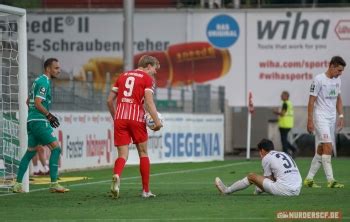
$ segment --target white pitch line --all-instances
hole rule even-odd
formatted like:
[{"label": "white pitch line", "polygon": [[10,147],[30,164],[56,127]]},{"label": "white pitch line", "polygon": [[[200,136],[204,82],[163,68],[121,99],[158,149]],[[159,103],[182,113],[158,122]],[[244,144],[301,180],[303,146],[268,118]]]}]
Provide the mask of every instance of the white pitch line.
[{"label": "white pitch line", "polygon": [[[278,219],[277,218],[265,217],[227,217],[207,218],[209,217],[203,218],[177,218],[171,217],[173,218],[142,218],[144,219],[138,218],[132,218],[134,219],[126,218],[118,218],[117,220],[127,221],[205,221],[210,220],[215,221],[228,220],[232,221],[243,220],[251,221],[260,220],[269,220],[273,221]],[[115,220],[117,219],[88,219],[82,218],[79,220],[88,221],[102,221],[100,220],[107,221],[117,221]],[[342,219],[346,219],[346,220],[350,219],[350,217],[342,217]],[[285,219],[288,220],[292,220],[290,219]],[[333,219],[336,220],[338,219]]]},{"label": "white pitch line", "polygon": [[[152,174],[150,175],[151,177],[176,174],[188,173],[192,173],[197,172],[210,170],[224,168],[232,166],[243,165],[251,163],[252,162],[239,162],[237,163],[225,164],[225,165],[209,167],[195,169],[183,170],[177,171],[167,172]],[[81,183],[69,185],[69,187],[75,187],[89,185],[95,184],[108,183],[112,181],[110,180],[102,180],[104,181],[100,181],[85,183]],[[140,176],[134,176],[132,177],[128,177],[122,178],[122,181],[136,179],[140,178]],[[29,193],[41,191],[49,189],[47,188],[41,188],[39,189],[30,190],[30,192]],[[8,193],[6,194],[0,194],[0,198],[2,196],[8,196],[18,194],[16,193]]]},{"label": "white pitch line", "polygon": [[[213,183],[212,183],[206,182],[208,183],[202,182],[177,182],[179,183],[173,182],[152,182],[152,186],[159,185],[213,185]],[[123,182],[123,185],[140,185],[140,182]]]},{"label": "white pitch line", "polygon": [[219,218],[221,217],[213,218],[207,218],[209,217],[203,218],[175,218],[171,217],[173,218],[142,218],[144,219],[138,218],[134,219],[127,218],[107,219],[88,219],[82,218],[79,220],[88,221],[134,221],[208,221],[208,219],[211,220],[215,221],[228,220],[230,221],[243,220],[251,221],[256,220],[274,220],[273,218],[265,217],[249,217],[245,218],[241,217],[225,217]]}]

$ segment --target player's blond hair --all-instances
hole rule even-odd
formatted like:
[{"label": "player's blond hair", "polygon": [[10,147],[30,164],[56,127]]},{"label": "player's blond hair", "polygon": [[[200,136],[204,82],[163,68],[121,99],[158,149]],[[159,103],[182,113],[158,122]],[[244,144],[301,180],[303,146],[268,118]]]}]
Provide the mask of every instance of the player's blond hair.
[{"label": "player's blond hair", "polygon": [[149,64],[152,66],[157,66],[158,68],[159,64],[159,63],[158,59],[152,56],[148,55],[144,55],[139,59],[138,63],[138,67],[146,68]]}]

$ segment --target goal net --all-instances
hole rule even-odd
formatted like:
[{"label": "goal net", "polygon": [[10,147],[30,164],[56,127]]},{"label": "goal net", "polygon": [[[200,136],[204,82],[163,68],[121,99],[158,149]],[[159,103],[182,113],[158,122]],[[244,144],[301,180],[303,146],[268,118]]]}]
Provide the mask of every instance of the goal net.
[{"label": "goal net", "polygon": [[[0,193],[9,192],[15,180],[20,160],[26,150],[27,144],[26,126],[27,112],[26,102],[27,94],[27,67],[26,22],[26,10],[4,5],[0,5]],[[25,191],[29,192],[28,177],[27,173],[23,181]]]}]

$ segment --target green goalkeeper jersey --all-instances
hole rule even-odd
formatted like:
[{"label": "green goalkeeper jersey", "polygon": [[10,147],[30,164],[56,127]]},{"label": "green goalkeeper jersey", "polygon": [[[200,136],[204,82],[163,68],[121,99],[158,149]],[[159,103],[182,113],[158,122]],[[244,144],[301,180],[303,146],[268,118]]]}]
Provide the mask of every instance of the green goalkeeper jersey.
[{"label": "green goalkeeper jersey", "polygon": [[40,111],[36,109],[35,104],[35,98],[38,97],[42,99],[42,104],[49,112],[51,101],[51,84],[50,79],[45,75],[43,74],[38,77],[37,77],[33,83],[29,93],[29,103],[28,122],[33,121],[47,121],[45,115],[40,112]]}]

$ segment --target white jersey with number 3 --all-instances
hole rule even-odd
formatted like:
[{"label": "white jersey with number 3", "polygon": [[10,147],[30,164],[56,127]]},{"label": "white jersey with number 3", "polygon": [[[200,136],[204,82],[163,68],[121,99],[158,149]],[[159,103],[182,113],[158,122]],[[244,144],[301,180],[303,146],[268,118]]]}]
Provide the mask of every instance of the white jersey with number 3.
[{"label": "white jersey with number 3", "polygon": [[292,158],[287,154],[283,152],[275,151],[271,151],[263,157],[262,161],[262,165],[264,172],[264,176],[269,176],[273,175],[276,180],[276,182],[289,187],[292,188],[298,188],[301,186],[302,180],[300,173],[296,164]]}]

